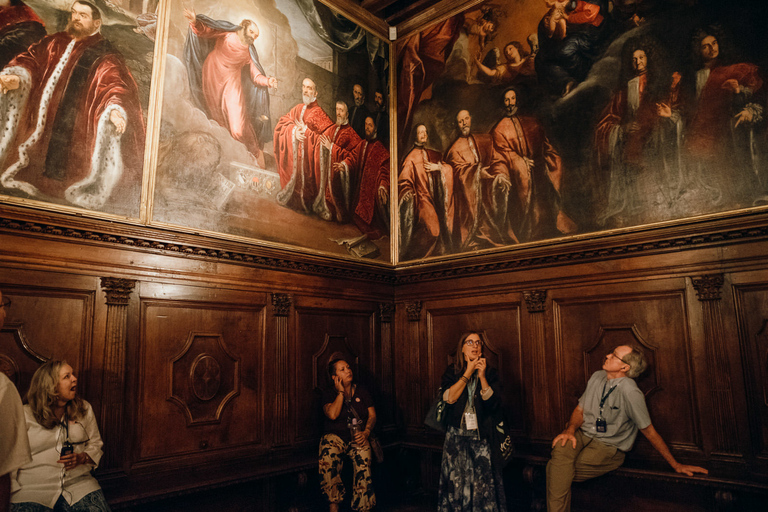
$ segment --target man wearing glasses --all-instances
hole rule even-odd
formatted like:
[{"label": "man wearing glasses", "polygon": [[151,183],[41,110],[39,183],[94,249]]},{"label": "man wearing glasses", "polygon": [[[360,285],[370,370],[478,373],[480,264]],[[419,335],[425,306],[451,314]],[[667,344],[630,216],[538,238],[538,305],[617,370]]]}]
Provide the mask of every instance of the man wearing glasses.
[{"label": "man wearing glasses", "polygon": [[638,430],[644,434],[655,448],[676,472],[691,476],[695,473],[708,474],[707,469],[678,463],[661,437],[651,423],[644,396],[633,379],[641,375],[647,366],[644,354],[638,347],[623,345],[616,348],[605,357],[602,369],[592,375],[585,390],[572,414],[565,430],[554,439],[551,459],[547,466],[547,512],[571,511],[571,482],[588,480],[616,469],[623,463],[625,455],[633,446]]},{"label": "man wearing glasses", "polygon": [[[0,370],[0,424],[0,512],[5,512],[9,511],[10,491],[10,473],[32,460],[31,457],[25,418],[22,403],[16,387],[4,373]],[[4,324],[5,318],[11,301],[3,296],[0,290],[0,329]]]}]

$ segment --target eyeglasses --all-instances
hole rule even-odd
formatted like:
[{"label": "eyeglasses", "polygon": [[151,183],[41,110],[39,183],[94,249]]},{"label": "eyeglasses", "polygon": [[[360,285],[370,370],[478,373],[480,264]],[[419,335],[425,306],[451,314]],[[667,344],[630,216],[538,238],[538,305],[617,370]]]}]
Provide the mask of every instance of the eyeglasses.
[{"label": "eyeglasses", "polygon": [[483,342],[480,340],[473,340],[469,339],[471,340],[466,340],[464,343],[469,346],[478,346],[478,347],[483,345]]},{"label": "eyeglasses", "polygon": [[9,309],[11,305],[11,300],[7,298],[4,298],[2,302],[0,303],[0,307],[2,307],[6,309]]},{"label": "eyeglasses", "polygon": [[620,357],[613,351],[611,354],[613,357],[617,359],[631,367],[631,364],[627,361],[624,359]]}]

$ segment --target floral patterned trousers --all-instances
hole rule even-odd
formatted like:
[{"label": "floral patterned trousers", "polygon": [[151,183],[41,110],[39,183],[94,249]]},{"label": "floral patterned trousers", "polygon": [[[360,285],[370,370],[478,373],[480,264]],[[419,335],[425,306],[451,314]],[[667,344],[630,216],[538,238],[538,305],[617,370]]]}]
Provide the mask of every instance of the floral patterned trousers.
[{"label": "floral patterned trousers", "polygon": [[353,495],[351,503],[351,509],[359,511],[369,511],[376,505],[376,499],[372,484],[371,472],[372,452],[369,444],[362,448],[357,448],[351,443],[346,443],[338,436],[334,434],[325,434],[321,440],[319,448],[319,473],[321,481],[321,488],[330,503],[339,503],[344,499],[345,490],[341,478],[341,473],[343,466],[343,457],[348,456],[353,464]]}]

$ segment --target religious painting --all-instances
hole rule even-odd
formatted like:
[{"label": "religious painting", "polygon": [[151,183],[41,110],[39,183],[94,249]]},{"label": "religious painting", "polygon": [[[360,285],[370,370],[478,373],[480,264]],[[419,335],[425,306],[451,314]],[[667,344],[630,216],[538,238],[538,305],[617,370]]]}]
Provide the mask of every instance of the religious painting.
[{"label": "religious painting", "polygon": [[766,130],[768,47],[765,2],[690,0],[521,0],[502,2],[492,0],[476,4],[461,13],[431,25],[397,43],[397,105],[399,261],[404,261],[491,249],[609,230],[618,233],[664,225],[693,217],[720,218],[738,210],[768,205],[768,140]]},{"label": "religious painting", "polygon": [[179,226],[206,233],[354,259],[391,262],[389,235],[389,44],[323,4],[313,0],[243,0],[227,2],[197,0],[184,2],[173,0],[168,10],[168,31],[152,218],[154,225]]},{"label": "religious painting", "polygon": [[155,1],[0,0],[0,183],[0,200],[11,202],[41,201],[47,204],[135,218],[139,218],[146,131],[154,48]]}]

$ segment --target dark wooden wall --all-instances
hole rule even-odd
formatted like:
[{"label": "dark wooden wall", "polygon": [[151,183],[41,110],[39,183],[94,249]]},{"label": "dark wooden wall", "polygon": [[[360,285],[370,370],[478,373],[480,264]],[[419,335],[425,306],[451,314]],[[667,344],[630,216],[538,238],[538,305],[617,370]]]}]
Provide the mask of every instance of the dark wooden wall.
[{"label": "dark wooden wall", "polygon": [[194,511],[221,502],[219,491],[250,503],[242,510],[313,510],[317,505],[316,454],[319,431],[318,389],[324,385],[324,368],[331,354],[342,351],[354,362],[359,377],[374,391],[388,459],[378,470],[378,484],[391,492],[435,492],[442,439],[421,423],[462,331],[483,328],[489,340],[485,355],[501,371],[506,409],[517,441],[517,459],[505,471],[515,506],[540,507],[542,472],[552,438],[560,432],[592,372],[600,367],[602,356],[618,344],[632,342],[644,346],[652,366],[640,380],[655,425],[680,461],[709,467],[708,479],[678,478],[641,435],[619,474],[576,487],[574,504],[604,510],[605,483],[635,497],[631,510],[760,510],[768,487],[768,225],[761,216],[745,227],[709,226],[705,234],[665,232],[643,242],[620,236],[608,244],[590,241],[397,269],[337,261],[143,228],[7,209],[0,218],[0,289],[13,303],[0,337],[0,365],[24,392],[40,360],[65,357],[77,370],[81,393],[94,405],[105,442],[106,455],[98,475],[115,509],[172,510],[170,498]]}]

